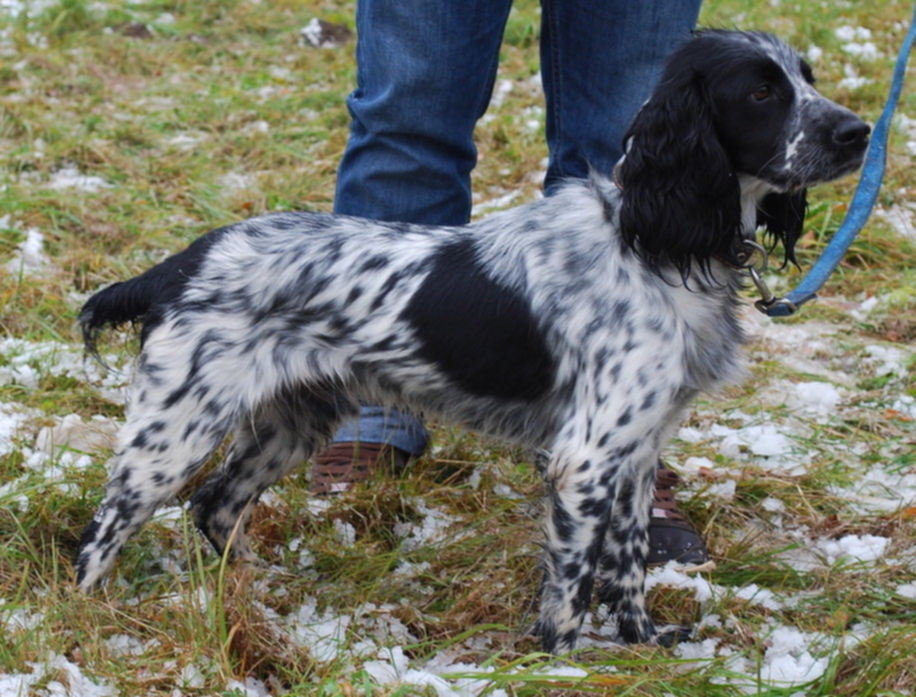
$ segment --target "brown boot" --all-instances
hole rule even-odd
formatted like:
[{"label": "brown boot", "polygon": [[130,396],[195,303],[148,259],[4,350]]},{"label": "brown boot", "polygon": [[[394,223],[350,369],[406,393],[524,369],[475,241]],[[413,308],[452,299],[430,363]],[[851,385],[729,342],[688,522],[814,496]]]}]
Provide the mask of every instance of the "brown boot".
[{"label": "brown boot", "polygon": [[671,560],[690,567],[696,567],[711,562],[705,543],[697,530],[678,508],[674,496],[673,488],[680,479],[676,473],[660,464],[656,474],[656,484],[649,526],[649,551],[647,559],[648,564],[663,564]]},{"label": "brown boot", "polygon": [[324,450],[313,457],[310,488],[311,493],[320,496],[346,492],[355,484],[366,480],[372,472],[382,469],[399,473],[405,468],[409,459],[409,454],[388,444],[360,442],[333,442]]}]

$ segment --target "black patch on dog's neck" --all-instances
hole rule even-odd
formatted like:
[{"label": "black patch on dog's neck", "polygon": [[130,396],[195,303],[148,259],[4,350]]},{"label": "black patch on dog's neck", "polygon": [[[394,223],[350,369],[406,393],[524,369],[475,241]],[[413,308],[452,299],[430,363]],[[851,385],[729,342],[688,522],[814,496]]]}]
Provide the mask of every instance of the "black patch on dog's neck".
[{"label": "black patch on dog's neck", "polygon": [[466,237],[443,244],[434,256],[432,269],[409,302],[403,317],[413,326],[420,344],[420,355],[435,365],[460,387],[471,394],[508,399],[532,400],[549,390],[554,378],[554,361],[526,300],[521,294],[496,282],[486,275],[477,258],[473,240]]}]

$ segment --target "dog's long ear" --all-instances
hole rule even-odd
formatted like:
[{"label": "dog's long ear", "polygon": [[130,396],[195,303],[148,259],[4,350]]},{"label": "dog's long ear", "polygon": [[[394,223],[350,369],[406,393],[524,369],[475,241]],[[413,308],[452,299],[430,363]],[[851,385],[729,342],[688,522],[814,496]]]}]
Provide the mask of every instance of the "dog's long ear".
[{"label": "dog's long ear", "polygon": [[668,71],[650,99],[639,112],[625,136],[626,155],[616,171],[616,179],[622,190],[621,229],[624,241],[653,267],[672,264],[685,276],[694,262],[705,269],[712,257],[733,258],[741,222],[739,184],[726,152],[716,135],[711,104],[700,78],[688,67]]},{"label": "dog's long ear", "polygon": [[804,219],[807,205],[805,188],[796,192],[783,194],[779,193],[770,193],[758,204],[757,221],[758,227],[764,227],[774,239],[782,243],[785,255],[784,266],[790,262],[798,266],[794,251],[795,244],[803,232]]}]

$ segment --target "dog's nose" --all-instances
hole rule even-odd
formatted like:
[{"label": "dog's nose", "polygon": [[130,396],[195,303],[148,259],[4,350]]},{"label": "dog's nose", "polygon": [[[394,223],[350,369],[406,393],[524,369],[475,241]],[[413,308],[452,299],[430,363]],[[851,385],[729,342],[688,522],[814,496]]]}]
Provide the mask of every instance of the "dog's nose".
[{"label": "dog's nose", "polygon": [[862,144],[866,142],[871,129],[869,125],[856,117],[852,117],[843,120],[835,129],[833,133],[833,139],[836,144],[843,146]]}]

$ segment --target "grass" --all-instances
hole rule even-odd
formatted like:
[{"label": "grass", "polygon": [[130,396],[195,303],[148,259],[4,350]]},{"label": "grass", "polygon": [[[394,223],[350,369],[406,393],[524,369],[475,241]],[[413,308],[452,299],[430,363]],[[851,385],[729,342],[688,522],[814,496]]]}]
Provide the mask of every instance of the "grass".
[{"label": "grass", "polygon": [[[59,453],[44,462],[36,457],[36,434],[67,416],[121,418],[120,375],[80,369],[75,314],[89,291],[143,270],[212,227],[277,208],[329,209],[348,122],[343,100],[354,83],[353,43],[320,50],[301,45],[297,30],[313,17],[353,25],[351,2],[150,1],[125,3],[61,0],[31,4],[28,13],[0,12],[0,284],[0,415],[23,414],[15,429],[0,440],[0,676],[33,675],[32,665],[55,653],[119,695],[235,695],[229,681],[258,677],[275,695],[433,695],[433,687],[377,683],[363,666],[400,646],[415,668],[444,655],[460,666],[443,674],[452,684],[473,678],[507,694],[736,695],[905,695],[916,689],[916,603],[893,591],[916,572],[915,504],[898,511],[869,512],[837,495],[874,467],[896,474],[914,473],[912,412],[916,287],[913,243],[874,216],[819,299],[794,318],[773,323],[751,347],[749,381],[698,403],[685,423],[705,435],[696,442],[676,438],[665,454],[689,475],[678,500],[703,531],[718,567],[701,577],[715,592],[700,602],[693,590],[660,584],[649,597],[660,621],[701,624],[696,639],[718,641],[714,657],[687,661],[683,652],[651,647],[589,648],[561,660],[543,656],[529,635],[538,583],[538,476],[529,454],[438,424],[433,449],[401,477],[386,476],[319,509],[308,495],[305,473],[293,474],[255,509],[251,531],[265,568],[228,566],[203,544],[178,506],[150,524],[128,545],[107,588],[87,597],[74,592],[71,561],[82,529],[102,496],[107,449]],[[891,66],[912,8],[902,0],[878,3],[708,1],[702,23],[774,30],[803,51],[822,49],[814,65],[822,91],[873,121],[883,107]],[[538,68],[539,13],[535,1],[521,0],[511,12],[499,72],[515,86],[477,130],[480,163],[473,177],[479,204],[519,190],[518,202],[536,195],[544,157],[542,100],[530,83]],[[760,678],[739,688],[737,674],[754,676],[767,660],[768,636],[781,626],[820,636],[826,668],[807,686],[782,686]],[[811,265],[841,221],[855,181],[849,179],[815,190],[798,255],[803,269]],[[810,538],[836,541],[846,535],[886,537],[886,552],[873,564],[799,564]],[[715,422],[733,429],[772,423],[789,441],[789,460],[805,466],[791,473],[744,443],[728,449],[709,430]],[[911,136],[900,126],[893,132],[881,207],[916,200]],[[825,415],[800,414],[790,399],[796,384],[830,382],[842,392],[837,407]],[[881,56],[873,62],[847,54],[835,31],[841,26],[867,27]],[[48,263],[38,273],[8,266],[33,227],[43,235]],[[48,187],[65,167],[101,180],[95,191]],[[318,621],[337,626],[344,650],[324,657],[313,630]],[[104,346],[111,364],[125,367],[137,344],[126,332]],[[68,677],[60,666],[37,677],[29,689],[35,694]],[[752,583],[777,595],[772,607],[738,595]],[[916,115],[916,88],[908,84],[898,111]],[[778,290],[797,282],[800,272],[791,268],[773,275]],[[850,70],[872,81],[856,89],[839,86]],[[440,520],[440,534],[424,538],[418,525]],[[733,479],[735,495],[722,498],[715,491]],[[879,300],[870,313],[857,309],[870,296]],[[881,371],[889,350],[898,369]]]}]

